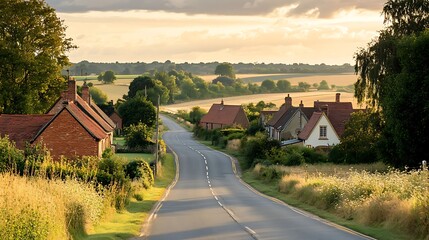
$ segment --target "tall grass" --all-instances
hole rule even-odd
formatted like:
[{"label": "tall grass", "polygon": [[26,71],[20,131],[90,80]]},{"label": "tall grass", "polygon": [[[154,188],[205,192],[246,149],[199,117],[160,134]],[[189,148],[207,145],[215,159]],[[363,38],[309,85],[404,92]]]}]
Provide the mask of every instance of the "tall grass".
[{"label": "tall grass", "polygon": [[44,178],[36,177],[23,177],[5,173],[0,175],[0,239],[71,239],[83,235],[87,229],[97,224],[106,209],[106,205],[102,195],[97,192],[93,185],[83,183],[73,180],[61,181],[63,180],[48,180]]},{"label": "tall grass", "polygon": [[306,203],[332,212],[346,219],[352,219],[365,225],[381,227],[405,233],[415,239],[429,239],[429,171],[421,171],[403,172],[391,169],[384,173],[361,170],[337,171],[336,175],[329,171],[310,172],[305,170],[293,170],[282,167],[270,167],[274,169],[266,169],[258,164],[252,172],[258,177],[271,178],[281,175],[278,185],[278,190],[283,193]]}]

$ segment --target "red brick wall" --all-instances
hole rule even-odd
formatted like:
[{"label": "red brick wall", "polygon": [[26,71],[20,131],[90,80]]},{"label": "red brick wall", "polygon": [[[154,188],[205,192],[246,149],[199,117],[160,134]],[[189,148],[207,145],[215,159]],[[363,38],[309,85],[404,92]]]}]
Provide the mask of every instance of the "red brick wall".
[{"label": "red brick wall", "polygon": [[58,159],[62,155],[68,158],[73,158],[77,156],[99,156],[99,144],[80,124],[67,110],[64,110],[43,132],[36,140],[36,142],[44,141],[43,142],[51,152],[54,159]]},{"label": "red brick wall", "polygon": [[120,117],[119,116],[115,111],[110,117],[112,121],[116,124],[116,128],[122,130],[122,118]]}]

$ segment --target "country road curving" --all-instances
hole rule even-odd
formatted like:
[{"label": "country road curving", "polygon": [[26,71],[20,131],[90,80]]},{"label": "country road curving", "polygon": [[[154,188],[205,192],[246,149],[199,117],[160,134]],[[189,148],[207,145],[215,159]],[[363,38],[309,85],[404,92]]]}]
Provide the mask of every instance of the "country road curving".
[{"label": "country road curving", "polygon": [[164,139],[167,145],[177,154],[179,162],[179,179],[168,195],[160,204],[153,214],[142,239],[279,239],[293,240],[310,239],[330,240],[335,239],[370,239],[360,235],[335,227],[309,215],[300,212],[281,203],[275,202],[251,190],[240,181],[234,173],[230,158],[222,153],[213,150],[193,140],[192,135],[169,118],[162,117],[163,122],[170,130],[164,134]]}]

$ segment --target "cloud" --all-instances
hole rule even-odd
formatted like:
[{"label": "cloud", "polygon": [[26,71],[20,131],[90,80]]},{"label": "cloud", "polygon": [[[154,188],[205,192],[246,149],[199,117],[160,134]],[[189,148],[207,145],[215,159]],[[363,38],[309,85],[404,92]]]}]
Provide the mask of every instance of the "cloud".
[{"label": "cloud", "polygon": [[136,10],[161,11],[179,13],[184,13],[190,15],[200,14],[215,15],[234,15],[241,16],[264,15],[268,14],[279,8],[294,6],[286,15],[305,15],[310,12],[320,17],[326,18],[341,10],[360,9],[376,11],[381,11],[383,4],[385,0],[351,0],[347,1],[341,0],[232,0],[157,0],[58,0],[47,0],[47,3],[58,11],[71,13],[78,12],[101,11],[123,11]]}]

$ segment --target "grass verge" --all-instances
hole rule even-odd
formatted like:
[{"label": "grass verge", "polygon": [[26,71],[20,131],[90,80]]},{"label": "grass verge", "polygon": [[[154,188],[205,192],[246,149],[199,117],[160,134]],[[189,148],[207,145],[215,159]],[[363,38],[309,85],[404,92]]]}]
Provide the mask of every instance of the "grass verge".
[{"label": "grass verge", "polygon": [[303,210],[313,214],[329,221],[348,228],[353,230],[378,239],[383,240],[388,240],[392,239],[403,240],[409,239],[409,236],[400,233],[396,233],[389,230],[377,227],[373,227],[365,226],[354,221],[350,220],[346,220],[333,214],[328,211],[323,210],[311,205],[305,203],[278,191],[278,180],[268,182],[263,180],[257,179],[253,174],[253,173],[247,170],[243,173],[241,177],[243,181],[244,181],[258,191],[268,196],[273,197],[282,201],[289,205]]},{"label": "grass verge", "polygon": [[167,154],[163,164],[162,170],[159,176],[155,179],[155,183],[153,187],[147,190],[142,190],[140,194],[143,196],[143,201],[137,201],[134,197],[124,211],[114,213],[107,219],[105,219],[91,231],[85,239],[110,239],[114,240],[119,239],[126,239],[140,234],[142,224],[149,215],[150,211],[156,203],[158,201],[162,198],[167,188],[171,183],[175,177],[176,169],[173,154]]}]

